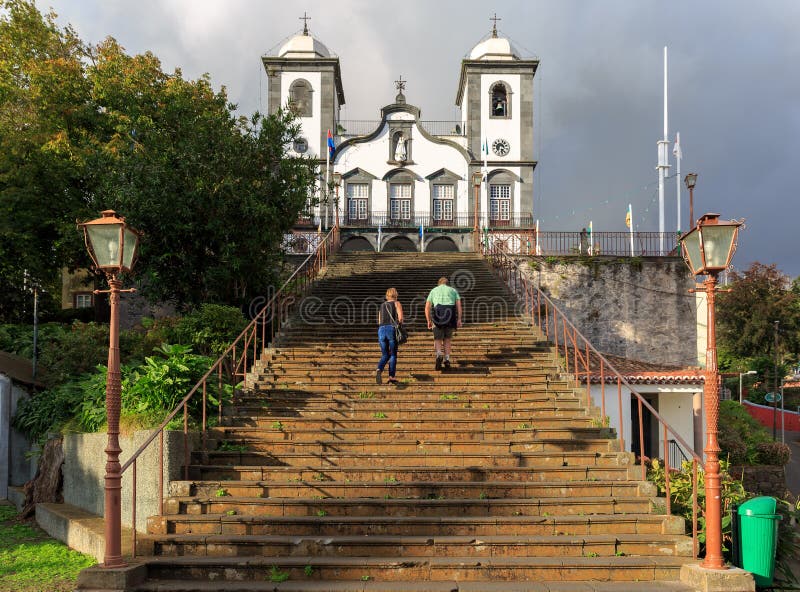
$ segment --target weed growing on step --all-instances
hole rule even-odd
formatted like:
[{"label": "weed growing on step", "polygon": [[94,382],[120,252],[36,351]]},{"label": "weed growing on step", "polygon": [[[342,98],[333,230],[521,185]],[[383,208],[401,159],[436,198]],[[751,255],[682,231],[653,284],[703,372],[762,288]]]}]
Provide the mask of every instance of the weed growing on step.
[{"label": "weed growing on step", "polygon": [[226,513],[227,516],[233,516],[237,514],[237,511],[235,510],[228,510]]},{"label": "weed growing on step", "polygon": [[361,577],[362,582],[363,581],[369,581],[371,578],[371,576],[367,575],[365,575]]},{"label": "weed growing on step", "polygon": [[318,510],[316,513],[317,517],[324,517],[327,515],[327,511],[323,510]]},{"label": "weed growing on step", "polygon": [[325,481],[327,480],[326,476],[322,473],[315,473],[312,478],[315,481]]},{"label": "weed growing on step", "polygon": [[390,476],[384,478],[384,483],[391,484],[395,484],[398,482],[397,481],[396,477],[392,476]]},{"label": "weed growing on step", "polygon": [[237,444],[233,442],[225,440],[220,443],[218,447],[218,451],[235,452],[245,452],[249,449],[247,445],[242,443],[241,444]]},{"label": "weed growing on step", "polygon": [[484,492],[480,492],[479,497],[479,499],[484,500],[488,498],[488,495]]},{"label": "weed growing on step", "polygon": [[522,423],[518,425],[519,429],[523,429],[526,430],[531,428],[532,427],[528,424],[526,423]]},{"label": "weed growing on step", "polygon": [[269,580],[274,583],[279,583],[288,580],[290,576],[289,573],[280,571],[277,565],[273,565],[270,569]]},{"label": "weed growing on step", "polygon": [[226,489],[219,487],[215,492],[215,496],[218,497],[224,497],[229,495]]},{"label": "weed growing on step", "polygon": [[304,574],[308,577],[312,576],[314,572],[314,568],[310,565],[306,565],[304,568]]},{"label": "weed growing on step", "polygon": [[383,412],[377,412],[373,414],[373,418],[378,419],[383,419],[387,418],[387,415]]},{"label": "weed growing on step", "polygon": [[371,391],[362,391],[358,393],[358,397],[361,399],[370,399],[375,397],[375,393]]},{"label": "weed growing on step", "polygon": [[272,423],[272,428],[276,430],[282,431],[283,430],[283,426],[282,422],[278,421],[276,421]]},{"label": "weed growing on step", "polygon": [[621,557],[627,556],[625,555],[627,554],[621,551],[616,551],[614,556]]},{"label": "weed growing on step", "polygon": [[594,552],[589,552],[584,554],[585,557],[592,557],[590,558],[598,557],[598,553]]},{"label": "weed growing on step", "polygon": [[458,400],[458,395],[454,394],[444,394],[439,397],[441,401],[454,400]]}]

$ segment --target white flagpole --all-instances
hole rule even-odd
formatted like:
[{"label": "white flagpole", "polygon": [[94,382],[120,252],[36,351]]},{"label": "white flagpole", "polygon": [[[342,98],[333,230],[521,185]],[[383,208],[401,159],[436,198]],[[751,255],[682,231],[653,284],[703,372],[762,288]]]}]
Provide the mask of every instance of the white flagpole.
[{"label": "white flagpole", "polygon": [[674,150],[674,154],[676,158],[676,169],[677,175],[676,179],[677,197],[677,223],[676,230],[678,234],[680,234],[681,228],[681,167],[682,151],[680,145],[680,136],[679,132],[676,132],[676,140]]},{"label": "white flagpole", "polygon": [[539,238],[539,219],[536,220],[535,229],[536,234],[535,238],[536,242],[535,243],[535,253],[538,257],[541,253]]},{"label": "white flagpole", "polygon": [[382,229],[380,223],[378,227],[377,240],[377,252],[381,252]]},{"label": "white flagpole", "polygon": [[633,224],[632,206],[633,205],[629,204],[629,208],[630,222],[629,231],[630,241],[631,257],[634,257],[634,241],[633,230],[634,222]]},{"label": "white flagpole", "polygon": [[668,148],[668,103],[667,52],[667,48],[665,45],[664,50],[664,103],[663,107],[664,111],[663,140],[658,142],[658,178],[659,200],[659,253],[664,255],[664,234],[665,230],[664,221],[664,189],[665,178],[670,167],[669,163]]},{"label": "white flagpole", "polygon": [[589,226],[589,241],[588,250],[587,248],[588,255],[592,256],[593,254],[593,245],[594,241],[593,232],[593,224],[591,220],[590,219]]},{"label": "white flagpole", "polygon": [[484,210],[483,215],[483,224],[486,228],[488,224],[489,208],[489,197],[488,174],[488,138],[485,137],[482,146],[482,150],[484,158],[483,162],[484,194],[485,196],[482,205]]}]

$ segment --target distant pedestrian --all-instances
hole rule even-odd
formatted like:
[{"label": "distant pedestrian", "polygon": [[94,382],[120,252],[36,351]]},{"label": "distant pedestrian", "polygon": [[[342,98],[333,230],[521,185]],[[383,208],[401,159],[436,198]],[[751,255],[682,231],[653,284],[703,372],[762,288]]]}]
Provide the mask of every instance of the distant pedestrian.
[{"label": "distant pedestrian", "polygon": [[580,245],[579,250],[580,254],[589,254],[589,234],[584,226],[580,232]]},{"label": "distant pedestrian", "polygon": [[438,371],[442,369],[448,370],[451,366],[450,356],[451,352],[451,340],[455,329],[462,327],[462,302],[458,291],[448,285],[447,277],[441,277],[438,281],[438,285],[429,294],[426,301],[425,312],[428,328],[433,330],[434,342],[436,359],[434,368]]},{"label": "distant pedestrian", "polygon": [[382,355],[378,363],[376,371],[376,383],[381,384],[383,371],[388,361],[388,369],[389,377],[387,382],[391,384],[397,384],[396,373],[396,366],[398,346],[396,337],[395,328],[403,322],[403,309],[401,304],[398,300],[398,291],[394,288],[389,288],[385,293],[386,300],[380,307],[378,315],[378,337]]}]

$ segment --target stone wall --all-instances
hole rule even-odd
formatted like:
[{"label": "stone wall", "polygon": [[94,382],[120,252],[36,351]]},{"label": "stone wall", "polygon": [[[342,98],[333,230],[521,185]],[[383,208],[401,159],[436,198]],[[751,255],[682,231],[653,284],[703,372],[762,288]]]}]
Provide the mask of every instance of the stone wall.
[{"label": "stone wall", "polygon": [[624,258],[597,256],[593,257],[531,257],[520,261],[521,265],[599,351],[648,362],[686,366],[697,366],[697,306],[695,297],[688,292],[695,284],[684,262],[678,257]]},{"label": "stone wall", "polygon": [[780,498],[784,498],[787,491],[785,470],[785,466],[770,466],[762,465],[760,466],[732,466],[729,471],[732,477],[742,480],[746,491],[752,493]]}]

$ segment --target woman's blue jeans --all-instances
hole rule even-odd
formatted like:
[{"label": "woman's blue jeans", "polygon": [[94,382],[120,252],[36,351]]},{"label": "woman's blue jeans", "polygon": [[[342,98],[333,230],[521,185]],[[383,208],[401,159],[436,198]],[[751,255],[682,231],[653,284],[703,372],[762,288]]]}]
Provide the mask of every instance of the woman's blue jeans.
[{"label": "woman's blue jeans", "polygon": [[397,353],[397,343],[395,337],[395,329],[393,325],[381,325],[378,330],[378,335],[382,356],[376,368],[382,372],[388,360],[389,368],[389,378],[395,378]]}]

